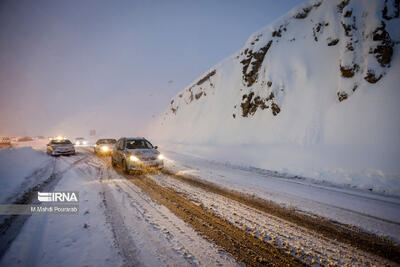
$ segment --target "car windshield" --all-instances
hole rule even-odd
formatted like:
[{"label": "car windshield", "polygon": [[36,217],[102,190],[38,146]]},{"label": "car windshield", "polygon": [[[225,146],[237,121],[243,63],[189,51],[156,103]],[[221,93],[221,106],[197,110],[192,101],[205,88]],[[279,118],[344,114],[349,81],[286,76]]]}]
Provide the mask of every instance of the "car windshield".
[{"label": "car windshield", "polygon": [[70,140],[53,140],[52,139],[51,144],[72,144]]},{"label": "car windshield", "polygon": [[144,140],[127,140],[126,143],[126,148],[129,149],[152,149],[153,147],[148,141]]},{"label": "car windshield", "polygon": [[114,139],[101,139],[96,142],[97,145],[102,144],[115,144],[116,142],[116,140]]}]

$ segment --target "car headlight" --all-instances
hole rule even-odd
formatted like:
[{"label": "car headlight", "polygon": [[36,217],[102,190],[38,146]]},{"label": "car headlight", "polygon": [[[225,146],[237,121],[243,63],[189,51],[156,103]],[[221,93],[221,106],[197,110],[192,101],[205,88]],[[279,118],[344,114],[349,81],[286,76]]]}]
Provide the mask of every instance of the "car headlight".
[{"label": "car headlight", "polygon": [[110,149],[106,146],[103,146],[101,147],[102,151],[106,152]]},{"label": "car headlight", "polygon": [[132,161],[139,161],[139,160],[136,156],[132,155],[128,158]]},{"label": "car headlight", "polygon": [[83,144],[86,145],[87,143],[87,141],[83,141]]},{"label": "car headlight", "polygon": [[159,154],[158,157],[158,159],[163,160],[164,158],[165,157],[161,154]]},{"label": "car headlight", "polygon": [[76,141],[76,145],[79,145],[81,143],[78,141]]}]

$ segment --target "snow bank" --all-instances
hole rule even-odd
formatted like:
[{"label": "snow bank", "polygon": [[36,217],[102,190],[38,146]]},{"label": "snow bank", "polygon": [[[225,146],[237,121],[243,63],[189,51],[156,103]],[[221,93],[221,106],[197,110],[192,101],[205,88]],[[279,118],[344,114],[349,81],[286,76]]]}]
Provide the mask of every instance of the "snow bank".
[{"label": "snow bank", "polygon": [[29,179],[33,172],[49,163],[51,159],[45,152],[41,151],[37,151],[29,147],[24,147],[15,149],[13,148],[0,150],[0,203],[2,203],[14,193],[18,191],[21,185],[26,182],[30,183]]},{"label": "snow bank", "polygon": [[394,1],[372,0],[337,1],[309,1],[295,8],[272,24],[252,35],[241,50],[209,70],[197,80],[171,100],[169,108],[154,126],[150,134],[153,139],[173,150],[197,155],[213,159],[233,162],[305,176],[318,181],[326,181],[400,196],[400,113],[398,107],[400,96],[400,63],[399,56],[400,24],[398,8]]},{"label": "snow bank", "polygon": [[36,150],[46,150],[46,146],[49,141],[46,139],[37,139],[39,140],[21,142],[12,142],[12,147],[16,148],[27,147],[31,147]]},{"label": "snow bank", "polygon": [[[112,232],[109,225],[106,221],[102,200],[101,185],[98,180],[98,174],[94,168],[83,163],[72,168],[72,164],[78,159],[74,157],[58,158],[56,169],[57,173],[63,173],[63,177],[53,191],[79,191],[79,214],[75,215],[55,214],[40,214],[31,216],[0,262],[1,266],[98,266],[123,266],[123,261],[114,242]],[[26,151],[37,152],[31,149]]]}]

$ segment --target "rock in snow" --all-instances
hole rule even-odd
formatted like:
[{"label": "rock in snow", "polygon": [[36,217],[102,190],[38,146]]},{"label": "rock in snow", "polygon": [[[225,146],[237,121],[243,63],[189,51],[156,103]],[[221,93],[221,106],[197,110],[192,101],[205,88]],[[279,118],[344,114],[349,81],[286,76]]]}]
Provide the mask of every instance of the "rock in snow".
[{"label": "rock in snow", "polygon": [[399,0],[313,0],[296,7],[273,23],[252,35],[242,49],[212,68],[172,99],[169,107],[157,124],[156,139],[165,144],[180,145],[181,150],[199,155],[304,175],[318,179],[353,185],[368,181],[365,185],[379,190],[400,193],[400,114],[399,110],[400,90],[400,76],[399,45],[400,35]]}]

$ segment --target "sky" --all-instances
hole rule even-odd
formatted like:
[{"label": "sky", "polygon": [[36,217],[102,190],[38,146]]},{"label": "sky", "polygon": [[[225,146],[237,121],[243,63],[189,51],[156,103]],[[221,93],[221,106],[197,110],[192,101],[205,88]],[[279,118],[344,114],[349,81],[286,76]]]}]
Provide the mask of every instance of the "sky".
[{"label": "sky", "polygon": [[297,0],[255,0],[243,1],[237,0],[199,1],[189,0],[97,1],[25,0],[13,1],[1,0],[0,5],[0,136],[51,135],[61,134],[69,136],[89,136],[89,129],[95,129],[98,136],[136,136],[156,117],[164,112],[173,97],[217,63],[240,49],[252,33],[266,26],[303,1]]}]

